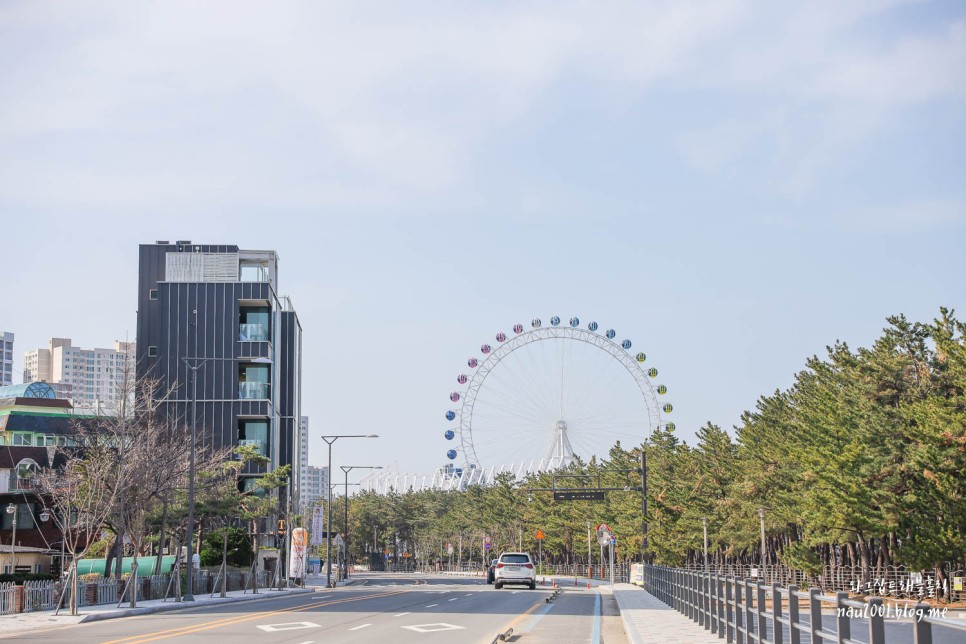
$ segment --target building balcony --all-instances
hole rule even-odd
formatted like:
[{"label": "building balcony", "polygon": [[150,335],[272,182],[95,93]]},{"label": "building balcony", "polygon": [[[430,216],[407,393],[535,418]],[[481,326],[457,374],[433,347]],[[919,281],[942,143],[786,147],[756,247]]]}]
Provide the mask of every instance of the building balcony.
[{"label": "building balcony", "polygon": [[268,326],[261,324],[239,324],[239,341],[265,342],[269,341]]},{"label": "building balcony", "polygon": [[32,491],[37,488],[37,484],[34,478],[20,478],[15,472],[5,476],[0,476],[0,493],[4,493],[20,491]]},{"label": "building balcony", "polygon": [[239,398],[247,400],[260,399],[270,399],[270,384],[262,382],[250,382],[244,381],[239,383]]}]

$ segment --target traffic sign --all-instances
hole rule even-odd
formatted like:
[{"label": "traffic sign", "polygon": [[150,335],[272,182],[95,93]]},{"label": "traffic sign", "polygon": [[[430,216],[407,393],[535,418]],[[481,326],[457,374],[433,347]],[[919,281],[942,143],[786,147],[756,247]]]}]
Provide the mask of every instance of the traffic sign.
[{"label": "traffic sign", "polygon": [[588,490],[589,491],[556,491],[552,494],[555,501],[600,501],[604,500],[604,492]]},{"label": "traffic sign", "polygon": [[538,529],[537,533],[536,534],[535,539],[540,540],[545,539],[545,535],[541,529]]},{"label": "traffic sign", "polygon": [[487,542],[484,544],[485,550],[489,550],[492,548],[492,544],[489,542]]}]

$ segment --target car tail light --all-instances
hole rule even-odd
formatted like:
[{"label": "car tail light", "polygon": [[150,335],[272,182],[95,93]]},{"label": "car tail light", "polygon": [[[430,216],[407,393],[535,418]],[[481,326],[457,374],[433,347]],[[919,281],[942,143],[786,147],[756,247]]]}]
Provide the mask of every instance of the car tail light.
[{"label": "car tail light", "polygon": [[504,564],[503,563],[499,563],[495,566],[498,568],[503,568],[504,566]]},{"label": "car tail light", "polygon": [[528,569],[532,569],[534,568],[533,564],[529,563],[525,564],[524,563],[524,567]]}]

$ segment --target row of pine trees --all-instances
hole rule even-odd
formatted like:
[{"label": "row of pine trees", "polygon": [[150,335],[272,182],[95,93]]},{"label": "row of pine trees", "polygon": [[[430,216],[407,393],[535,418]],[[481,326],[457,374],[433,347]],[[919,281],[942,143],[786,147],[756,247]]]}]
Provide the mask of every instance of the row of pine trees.
[{"label": "row of pine trees", "polygon": [[[702,561],[703,522],[707,521],[711,559],[718,563],[757,563],[762,560],[759,509],[765,507],[766,561],[817,574],[827,565],[853,565],[868,571],[899,564],[911,570],[935,571],[943,579],[946,571],[964,569],[966,547],[966,326],[943,308],[938,318],[930,323],[912,323],[902,316],[894,317],[871,347],[855,350],[840,342],[828,347],[825,356],[809,358],[790,387],[761,397],[730,432],[710,423],[699,429],[693,446],[666,430],[655,431],[644,446],[614,445],[604,459],[573,465],[569,474],[588,474],[587,479],[566,479],[565,486],[595,485],[601,469],[601,486],[631,489],[607,493],[605,501],[554,502],[550,493],[532,490],[554,485],[548,473],[518,483],[509,474],[490,487],[474,486],[460,492],[427,491],[353,496],[351,514],[354,554],[403,548],[424,560],[447,559],[445,544],[463,544],[463,558],[483,559],[482,535],[489,535],[497,552],[518,546],[535,550],[534,532],[543,529],[545,562],[586,564],[589,526],[607,522],[619,538],[618,557],[677,566]],[[644,548],[640,478],[639,469],[641,449],[645,449],[648,469],[648,548]]]}]

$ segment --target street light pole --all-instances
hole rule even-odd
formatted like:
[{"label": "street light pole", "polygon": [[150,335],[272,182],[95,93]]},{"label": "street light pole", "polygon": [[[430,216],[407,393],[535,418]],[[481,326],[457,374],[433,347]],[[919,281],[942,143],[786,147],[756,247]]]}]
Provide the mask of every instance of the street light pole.
[{"label": "street light pole", "polygon": [[343,562],[344,566],[343,579],[348,578],[348,549],[349,545],[348,530],[348,504],[349,500],[348,493],[348,473],[354,469],[382,469],[382,466],[340,466],[345,476],[344,520],[344,527],[343,538],[344,542],[343,551]]},{"label": "street light pole", "polygon": [[326,512],[327,516],[327,558],[328,562],[327,569],[327,588],[332,587],[331,577],[332,551],[331,522],[331,496],[332,488],[331,484],[332,472],[332,445],[338,438],[376,438],[379,436],[374,434],[367,435],[339,435],[321,436],[322,440],[326,442],[328,447],[328,462],[327,477],[328,481],[327,502]]},{"label": "street light pole", "polygon": [[192,417],[190,426],[191,438],[189,453],[188,509],[186,538],[187,554],[186,589],[183,599],[185,601],[194,601],[193,590],[193,557],[194,535],[195,475],[196,429],[197,370],[206,364],[204,360],[195,365],[191,365],[188,358],[182,358],[186,365],[192,371]]},{"label": "street light pole", "polygon": [[760,520],[761,552],[761,569],[760,578],[765,579],[766,549],[766,541],[764,520],[765,510],[764,506],[758,509]]},{"label": "street light pole", "polygon": [[6,508],[7,513],[12,515],[12,532],[11,555],[12,560],[11,571],[12,574],[16,574],[16,539],[18,506],[14,503],[11,502]]}]

